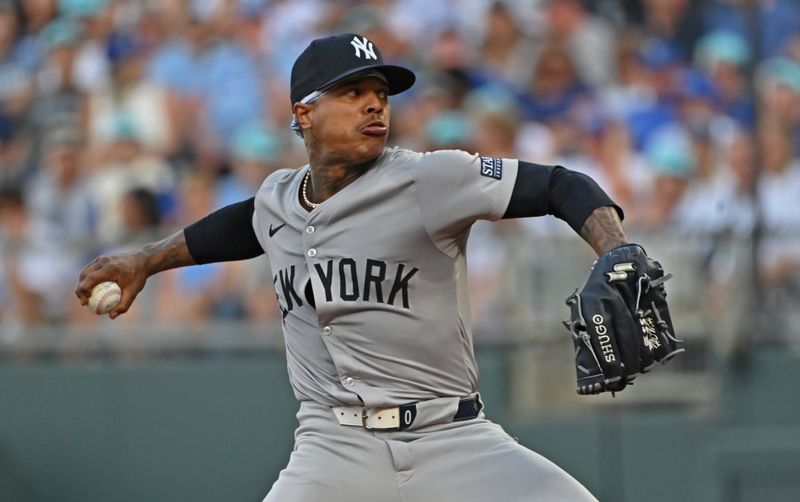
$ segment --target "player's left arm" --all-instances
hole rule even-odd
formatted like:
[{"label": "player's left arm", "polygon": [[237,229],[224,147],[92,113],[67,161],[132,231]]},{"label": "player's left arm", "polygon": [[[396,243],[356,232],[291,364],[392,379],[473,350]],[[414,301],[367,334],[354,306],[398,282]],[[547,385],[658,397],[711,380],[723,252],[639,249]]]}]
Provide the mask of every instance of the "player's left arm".
[{"label": "player's left arm", "polygon": [[577,393],[582,394],[595,394],[608,391],[614,392],[622,390],[639,374],[649,370],[654,361],[665,362],[683,350],[675,334],[666,300],[665,281],[669,277],[658,262],[650,259],[639,245],[629,243],[622,226],[623,212],[590,177],[558,166],[545,166],[520,162],[510,202],[504,217],[536,216],[552,214],[566,221],[595,251],[599,256],[582,288],[568,298],[571,314],[567,325],[572,334],[576,351]]},{"label": "player's left arm", "polygon": [[592,178],[582,173],[572,171],[560,166],[547,166],[520,161],[514,186],[508,207],[503,218],[531,217],[551,214],[565,221],[600,255],[614,248],[628,243],[622,224],[623,212]]},{"label": "player's left arm", "polygon": [[599,256],[617,247],[627,244],[628,240],[623,228],[619,213],[612,207],[606,206],[602,206],[595,209],[587,218],[579,232],[581,236],[594,250]]}]

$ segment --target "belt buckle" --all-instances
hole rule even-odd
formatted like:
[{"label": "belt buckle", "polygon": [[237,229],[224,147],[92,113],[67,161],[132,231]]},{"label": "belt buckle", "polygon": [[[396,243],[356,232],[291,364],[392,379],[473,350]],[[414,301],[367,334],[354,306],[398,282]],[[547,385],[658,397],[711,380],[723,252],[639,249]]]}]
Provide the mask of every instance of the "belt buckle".
[{"label": "belt buckle", "polygon": [[[397,421],[397,425],[389,427],[374,427],[369,425],[368,420],[370,418],[368,415],[368,410],[366,407],[362,407],[362,425],[365,429],[370,430],[375,430],[387,432],[392,432],[401,430],[400,428],[399,407],[398,410],[395,414]],[[374,416],[378,416],[379,414],[393,408],[387,408],[385,409],[378,409]]]}]

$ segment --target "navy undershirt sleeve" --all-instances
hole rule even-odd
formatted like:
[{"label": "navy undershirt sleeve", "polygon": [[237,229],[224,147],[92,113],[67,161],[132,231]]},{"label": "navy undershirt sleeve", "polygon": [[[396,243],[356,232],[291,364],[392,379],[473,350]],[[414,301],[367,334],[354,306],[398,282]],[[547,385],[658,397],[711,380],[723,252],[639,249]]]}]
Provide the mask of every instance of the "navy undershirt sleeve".
[{"label": "navy undershirt sleeve", "polygon": [[599,186],[594,180],[587,175],[558,166],[549,166],[520,161],[517,176],[508,207],[503,218],[533,217],[551,214],[567,222],[578,234],[589,215],[599,207],[610,206],[615,208],[622,220],[624,213]]},{"label": "navy undershirt sleeve", "polygon": [[194,260],[198,264],[249,259],[261,255],[264,251],[257,238],[252,223],[254,208],[254,197],[250,199],[224,207],[195,222],[184,229],[184,234],[189,252]]}]

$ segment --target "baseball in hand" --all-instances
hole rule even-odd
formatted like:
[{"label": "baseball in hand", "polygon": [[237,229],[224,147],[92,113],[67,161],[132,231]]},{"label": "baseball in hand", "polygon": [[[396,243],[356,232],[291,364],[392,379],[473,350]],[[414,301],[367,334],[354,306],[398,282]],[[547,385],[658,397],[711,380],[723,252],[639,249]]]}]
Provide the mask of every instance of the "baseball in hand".
[{"label": "baseball in hand", "polygon": [[121,288],[116,282],[106,281],[98,284],[93,288],[92,293],[88,301],[88,308],[93,312],[98,315],[106,314],[118,304],[121,298]]}]

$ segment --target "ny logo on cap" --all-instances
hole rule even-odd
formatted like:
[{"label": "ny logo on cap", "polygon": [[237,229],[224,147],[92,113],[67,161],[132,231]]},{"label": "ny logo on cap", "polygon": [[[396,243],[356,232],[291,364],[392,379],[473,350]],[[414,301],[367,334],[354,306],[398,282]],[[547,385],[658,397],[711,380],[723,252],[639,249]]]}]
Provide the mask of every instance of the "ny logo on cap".
[{"label": "ny logo on cap", "polygon": [[372,42],[368,41],[366,37],[363,37],[360,39],[355,35],[350,43],[355,49],[355,56],[361,58],[361,51],[363,51],[365,59],[373,59],[377,61],[377,57],[374,51]]}]

